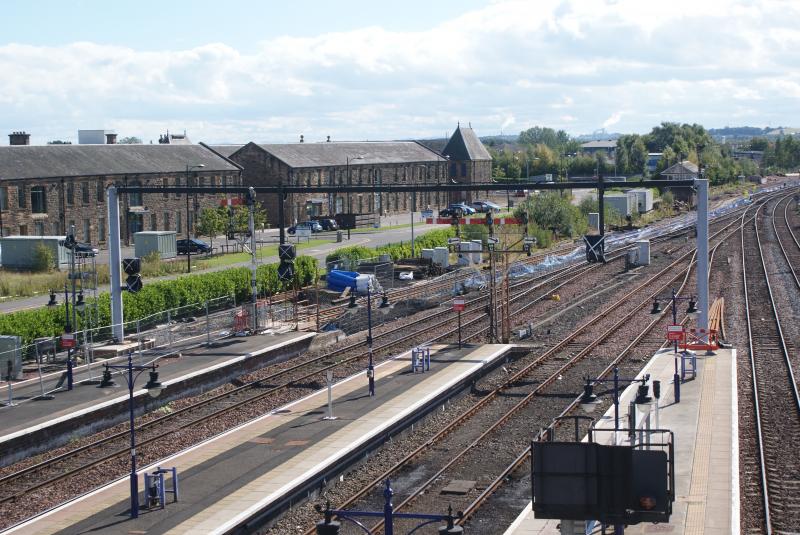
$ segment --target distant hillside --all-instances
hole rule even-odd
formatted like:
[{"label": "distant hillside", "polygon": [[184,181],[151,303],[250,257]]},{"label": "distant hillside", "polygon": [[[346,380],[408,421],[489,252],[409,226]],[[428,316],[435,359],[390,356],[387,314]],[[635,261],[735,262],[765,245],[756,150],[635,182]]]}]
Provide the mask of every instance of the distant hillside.
[{"label": "distant hillside", "polygon": [[750,137],[765,136],[770,129],[755,127],[744,126],[742,127],[727,127],[715,129],[713,128],[708,130],[709,134],[713,136]]}]

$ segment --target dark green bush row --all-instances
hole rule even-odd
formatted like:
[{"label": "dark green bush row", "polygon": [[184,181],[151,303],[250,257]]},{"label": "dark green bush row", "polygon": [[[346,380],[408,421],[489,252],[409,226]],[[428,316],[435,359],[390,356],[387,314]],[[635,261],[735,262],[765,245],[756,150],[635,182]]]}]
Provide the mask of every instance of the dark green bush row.
[{"label": "dark green bush row", "polygon": [[[225,296],[235,296],[237,304],[250,299],[250,269],[246,267],[237,267],[215,272],[189,275],[170,280],[145,282],[143,289],[135,294],[124,292],[123,297],[125,322],[134,321],[163,311],[186,306]],[[51,337],[64,333],[65,321],[65,308],[63,304],[53,307],[46,307],[9,313],[0,316],[0,334],[21,336],[27,345],[36,337]],[[280,283],[277,273],[277,264],[260,265],[257,272],[257,282],[260,295],[274,294],[291,288],[291,283]],[[313,283],[315,275],[316,259],[301,255],[295,262],[298,285],[303,286]],[[94,326],[110,325],[110,294],[104,293],[98,296],[97,308],[99,317],[91,319]]]}]

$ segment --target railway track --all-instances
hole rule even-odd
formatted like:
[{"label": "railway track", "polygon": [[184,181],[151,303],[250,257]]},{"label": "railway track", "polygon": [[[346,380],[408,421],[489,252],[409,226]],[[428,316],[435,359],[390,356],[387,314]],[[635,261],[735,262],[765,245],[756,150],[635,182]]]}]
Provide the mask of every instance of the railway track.
[{"label": "railway track", "polygon": [[[515,520],[519,512],[519,502],[526,503],[530,500],[529,490],[530,480],[530,447],[526,446],[525,450],[501,471],[500,475],[486,487],[484,491],[464,509],[464,515],[459,524],[469,523],[469,530],[477,529],[481,532],[492,532],[491,526],[498,522],[501,526],[508,525]],[[727,233],[711,251],[709,266],[713,279],[714,272],[712,269],[718,253],[724,244],[735,239],[738,243],[739,229]],[[651,331],[650,338],[655,333],[656,337],[650,341],[654,350],[665,345],[660,329]],[[688,278],[690,272],[686,271],[686,276],[679,292],[686,294],[694,291],[692,282]],[[563,417],[575,412],[579,403],[578,397],[557,416]],[[561,423],[557,418],[545,429],[540,434],[555,432]],[[606,377],[613,369],[613,365],[609,365],[605,370],[595,377]],[[634,365],[630,370],[629,377],[638,374],[641,366]],[[571,428],[563,430],[568,436],[564,440],[572,440],[573,429]],[[601,405],[600,413],[610,405],[610,400],[605,400]],[[626,365],[623,360],[614,364],[619,366],[624,374]],[[581,434],[589,431],[586,425],[580,425]],[[720,287],[726,284],[717,280],[715,285]],[[524,489],[524,496],[520,496],[519,486]],[[685,324],[689,318],[685,316],[680,321]],[[751,216],[742,214],[743,221]],[[635,339],[632,343],[638,343]]]},{"label": "railway track", "polygon": [[[765,212],[760,206],[751,224],[742,224],[743,281],[752,390],[755,441],[745,443],[755,449],[744,456],[744,465],[741,470],[746,476],[743,500],[746,506],[742,523],[748,533],[796,533],[800,522],[800,399],[798,395],[797,378],[790,359],[788,343],[784,335],[784,324],[790,319],[782,316],[776,302],[772,281],[774,274],[765,260],[762,237],[768,228]],[[773,208],[771,215],[774,233],[779,236],[775,223],[776,212]],[[747,507],[748,502],[759,503],[761,507]]]},{"label": "railway track", "polygon": [[[138,427],[140,456],[147,460],[147,446],[179,441],[182,434],[191,434],[193,428],[201,424],[222,432],[224,426],[211,425],[208,421],[219,421],[245,406],[250,408],[239,422],[252,418],[286,402],[291,390],[304,393],[316,386],[320,373],[333,368],[341,375],[356,372],[363,368],[367,352],[357,352],[364,344],[351,344],[305,362],[290,365],[279,371],[154,419]],[[124,473],[128,432],[123,431],[0,478],[0,504],[11,504],[33,495],[58,503],[64,499],[54,497],[54,492],[48,489],[71,478],[79,477],[89,471],[104,472],[104,481],[116,472]],[[552,291],[580,278],[599,266],[585,264],[580,266],[569,266],[543,277],[525,280],[512,285],[514,303],[525,301],[514,310],[515,314],[546,298]],[[378,335],[374,339],[386,338],[387,342],[374,348],[376,355],[390,350],[414,337],[444,328],[456,316],[435,311],[406,325],[421,325],[413,334],[398,336],[389,332]],[[468,301],[468,312],[464,327],[479,325],[485,316],[480,307],[486,300],[486,295]],[[432,342],[455,335],[456,329],[450,329],[433,337]],[[489,327],[474,331],[473,336],[478,336]],[[122,470],[101,469],[109,465],[116,466]],[[153,457],[158,458],[165,456],[154,452]],[[538,291],[541,295],[532,298],[532,293]],[[433,322],[434,316],[446,316]],[[113,442],[121,443],[117,448]]]},{"label": "railway track", "polygon": [[[557,414],[562,404],[558,399],[567,391],[580,392],[583,373],[598,374],[598,367],[604,365],[604,374],[635,348],[649,355],[664,343],[661,332],[647,341],[644,337],[660,322],[666,322],[664,314],[655,321],[643,321],[638,312],[650,304],[653,296],[668,288],[677,278],[688,276],[691,264],[687,254],[584,324],[560,343],[533,360],[489,393],[435,436],[385,472],[337,508],[362,507],[369,508],[380,507],[381,495],[375,491],[384,479],[419,480],[423,471],[428,478],[412,491],[396,494],[395,510],[401,510],[412,503],[422,510],[441,510],[441,498],[437,498],[443,484],[452,479],[470,479],[469,474],[496,474],[495,480],[477,482],[483,489],[478,501],[491,494],[510,471],[514,471],[525,458],[516,455],[515,449],[530,441],[531,425],[519,424],[519,420],[546,425]],[[623,329],[629,329],[631,323],[646,324],[642,331],[631,340],[626,336],[621,337],[625,342],[621,352],[612,348],[621,342],[612,338]],[[522,413],[537,398],[536,411],[547,408],[547,415]],[[442,466],[436,471],[422,469],[413,462],[424,453],[426,458],[418,463],[428,467]],[[495,458],[506,459],[510,456],[516,461],[510,466],[498,466]],[[448,500],[459,506],[470,504],[459,496],[447,496]],[[469,444],[461,451],[448,448],[450,443]],[[671,276],[672,270],[680,263],[682,275]],[[622,307],[627,309],[621,318],[613,313]],[[646,290],[656,283],[660,288],[653,294]],[[642,299],[630,308],[630,299]],[[485,430],[475,438],[475,430]],[[373,531],[380,529],[380,525],[375,525]]]}]

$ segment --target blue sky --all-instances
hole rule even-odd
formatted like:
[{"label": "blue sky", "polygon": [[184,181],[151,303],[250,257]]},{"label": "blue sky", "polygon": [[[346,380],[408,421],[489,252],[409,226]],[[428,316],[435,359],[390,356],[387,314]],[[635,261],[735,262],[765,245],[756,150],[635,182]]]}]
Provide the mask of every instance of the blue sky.
[{"label": "blue sky", "polygon": [[0,131],[30,131],[35,144],[54,139],[76,140],[78,128],[104,128],[154,141],[165,130],[187,131],[194,142],[296,141],[301,133],[310,141],[333,139],[393,139],[440,136],[452,130],[458,121],[470,122],[480,134],[515,133],[534,125],[549,126],[577,134],[605,128],[610,131],[645,132],[661,121],[697,122],[705,125],[800,126],[800,3],[792,1],[676,0],[661,2],[634,0],[488,0],[379,2],[355,0],[293,2],[142,0],[136,2],[64,1],[6,2],[0,26]]}]

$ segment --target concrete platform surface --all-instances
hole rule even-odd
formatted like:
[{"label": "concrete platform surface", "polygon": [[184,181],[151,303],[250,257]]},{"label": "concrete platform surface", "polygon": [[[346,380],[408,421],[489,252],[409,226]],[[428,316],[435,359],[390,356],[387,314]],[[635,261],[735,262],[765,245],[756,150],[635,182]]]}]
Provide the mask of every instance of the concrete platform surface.
[{"label": "concrete platform surface", "polygon": [[[167,504],[165,510],[143,511],[137,520],[129,520],[129,481],[126,477],[15,528],[8,532],[29,534],[130,533],[225,533],[263,511],[278,507],[285,496],[300,493],[319,484],[323,478],[339,474],[350,460],[361,458],[365,446],[376,445],[439,401],[468,382],[474,375],[501,358],[512,348],[508,345],[485,345],[457,349],[440,346],[433,346],[430,371],[412,374],[408,352],[376,367],[376,397],[369,397],[364,372],[340,381],[332,387],[335,420],[323,419],[327,410],[327,389],[316,391],[304,398],[159,463],[163,467],[177,467],[180,484],[180,502]],[[140,472],[153,470],[151,465]]]},{"label": "concrete platform surface", "polygon": [[[0,408],[0,449],[5,448],[4,459],[16,439],[58,426],[117,405],[123,409],[123,417],[127,419],[127,402],[129,395],[122,378],[116,377],[119,388],[98,388],[97,383],[87,384],[90,374],[85,365],[75,369],[75,386],[70,392],[65,389],[52,392],[55,398],[50,400],[33,400],[40,392],[38,379],[14,387],[15,398],[29,400],[10,407]],[[211,347],[203,346],[183,352],[180,358],[162,358],[157,361],[160,380],[166,389],[156,402],[167,399],[166,394],[174,397],[182,394],[189,384],[198,384],[203,376],[216,374],[221,381],[226,368],[242,368],[248,360],[257,357],[270,358],[268,354],[302,341],[310,341],[315,333],[297,332],[289,332],[281,334],[268,334],[256,336],[224,339],[213,342]],[[134,396],[140,400],[147,397],[143,386],[147,381],[146,375],[137,382]],[[54,388],[62,373],[58,373],[46,378],[46,388]],[[90,375],[96,379],[100,379],[102,367],[100,363],[95,363]],[[150,364],[148,360],[141,360],[135,356],[134,364]],[[113,360],[115,365],[127,362],[126,358]]]},{"label": "concrete platform surface", "polygon": [[[680,404],[674,403],[673,375],[675,371],[672,350],[663,350],[655,355],[638,376],[650,373],[652,380],[660,380],[662,385],[660,417],[660,428],[673,431],[675,439],[676,498],[669,523],[661,524],[645,523],[625,528],[625,534],[643,534],[666,533],[674,535],[739,535],[738,430],[736,379],[736,350],[720,350],[713,356],[698,355],[698,377],[681,384]],[[558,520],[535,519],[529,503],[504,535],[556,535],[560,533]],[[631,385],[621,394],[620,421],[627,422],[628,403],[635,398],[637,385]],[[613,429],[613,405],[597,423],[596,427]],[[613,441],[613,433],[597,433],[596,441],[603,442]],[[620,444],[625,443],[625,437],[620,436]]]}]

